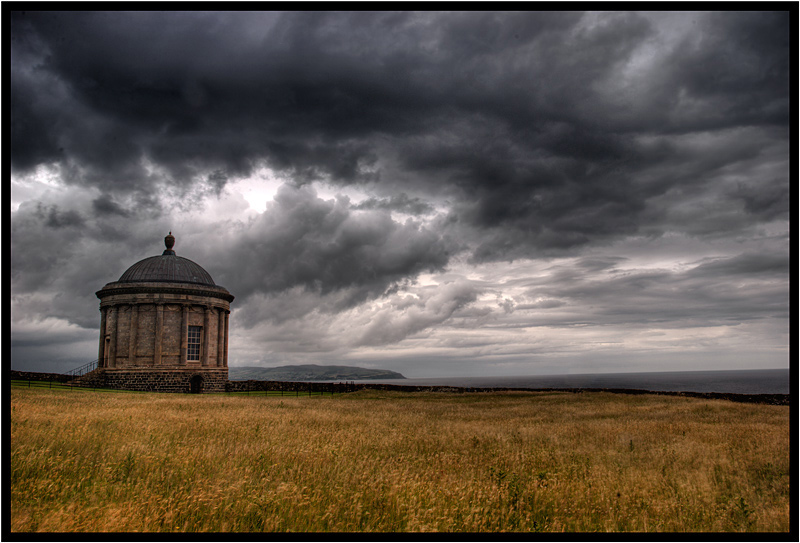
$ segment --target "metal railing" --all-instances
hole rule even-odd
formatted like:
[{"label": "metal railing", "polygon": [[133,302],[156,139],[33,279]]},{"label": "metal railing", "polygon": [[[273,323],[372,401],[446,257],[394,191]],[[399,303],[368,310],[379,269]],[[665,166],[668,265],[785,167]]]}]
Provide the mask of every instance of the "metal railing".
[{"label": "metal railing", "polygon": [[99,359],[96,359],[78,368],[69,371],[64,374],[69,375],[74,377],[78,377],[83,375],[97,368],[97,366]]}]

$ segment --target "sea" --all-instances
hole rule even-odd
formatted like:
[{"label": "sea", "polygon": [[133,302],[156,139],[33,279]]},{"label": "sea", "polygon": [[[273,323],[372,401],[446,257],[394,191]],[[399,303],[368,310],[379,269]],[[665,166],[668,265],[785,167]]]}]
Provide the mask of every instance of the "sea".
[{"label": "sea", "polygon": [[486,377],[455,377],[357,380],[351,382],[360,383],[381,383],[405,386],[448,386],[474,388],[520,388],[524,389],[561,388],[612,388],[675,392],[708,392],[746,394],[790,394],[790,374],[787,368],[781,369],[699,371],[619,373],[551,375]]}]

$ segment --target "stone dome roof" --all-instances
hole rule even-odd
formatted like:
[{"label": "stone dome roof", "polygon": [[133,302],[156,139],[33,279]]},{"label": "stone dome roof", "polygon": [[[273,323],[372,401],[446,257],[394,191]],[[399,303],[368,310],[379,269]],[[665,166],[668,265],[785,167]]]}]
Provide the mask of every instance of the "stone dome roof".
[{"label": "stone dome roof", "polygon": [[216,285],[209,273],[196,263],[188,259],[177,256],[172,249],[175,239],[170,233],[165,239],[166,249],[161,255],[146,258],[134,264],[123,273],[118,282],[122,283],[143,282],[156,282],[189,283],[213,286]]}]

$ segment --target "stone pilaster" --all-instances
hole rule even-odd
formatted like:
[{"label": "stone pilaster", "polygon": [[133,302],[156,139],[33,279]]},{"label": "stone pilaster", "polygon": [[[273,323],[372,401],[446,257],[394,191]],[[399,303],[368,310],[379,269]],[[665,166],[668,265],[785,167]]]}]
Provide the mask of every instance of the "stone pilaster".
[{"label": "stone pilaster", "polygon": [[161,364],[162,346],[162,338],[164,315],[163,317],[164,303],[156,303],[156,314],[154,336],[154,352],[153,365],[157,366]]},{"label": "stone pilaster", "polygon": [[180,365],[187,365],[188,328],[188,314],[189,308],[188,304],[182,304],[181,308],[182,312],[181,329],[180,352]]},{"label": "stone pilaster", "polygon": [[109,350],[109,356],[108,367],[112,368],[116,367],[117,334],[118,320],[118,307],[114,306],[111,310],[111,317],[110,321],[111,327],[111,334]]},{"label": "stone pilaster", "polygon": [[229,312],[225,310],[225,314],[224,341],[223,366],[224,367],[228,367],[228,345],[229,323]]},{"label": "stone pilaster", "polygon": [[202,366],[209,366],[210,340],[211,335],[210,332],[210,319],[211,309],[206,306],[204,313],[204,336],[203,345],[201,346],[202,352]]},{"label": "stone pilaster", "polygon": [[128,365],[135,365],[136,361],[136,345],[138,325],[139,304],[131,304],[130,309],[130,325],[129,338],[128,361]]},{"label": "stone pilaster", "polygon": [[218,313],[218,322],[217,345],[217,355],[216,364],[219,368],[223,366],[223,353],[225,348],[225,344],[224,340],[225,336],[225,327],[224,310],[219,308]]},{"label": "stone pilaster", "polygon": [[101,308],[101,315],[100,334],[99,347],[97,367],[100,368],[105,367],[105,350],[106,332],[107,308]]}]

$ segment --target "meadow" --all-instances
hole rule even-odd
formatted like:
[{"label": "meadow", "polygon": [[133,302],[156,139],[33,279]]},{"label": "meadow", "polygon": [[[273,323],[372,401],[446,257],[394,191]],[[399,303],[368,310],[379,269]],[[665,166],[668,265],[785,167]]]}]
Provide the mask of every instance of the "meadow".
[{"label": "meadow", "polygon": [[84,390],[11,388],[10,528],[12,532],[131,532],[135,531],[202,532],[489,532],[512,531],[535,532],[676,532],[726,531],[789,532],[790,526],[789,407],[668,396],[597,393],[409,393],[365,391],[342,395],[305,397],[100,393]]}]

